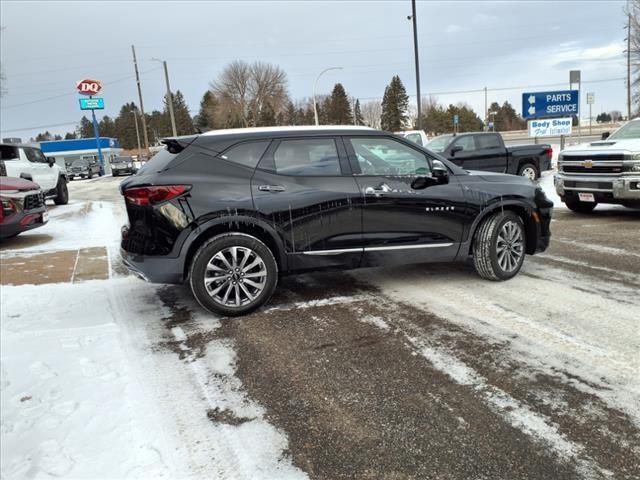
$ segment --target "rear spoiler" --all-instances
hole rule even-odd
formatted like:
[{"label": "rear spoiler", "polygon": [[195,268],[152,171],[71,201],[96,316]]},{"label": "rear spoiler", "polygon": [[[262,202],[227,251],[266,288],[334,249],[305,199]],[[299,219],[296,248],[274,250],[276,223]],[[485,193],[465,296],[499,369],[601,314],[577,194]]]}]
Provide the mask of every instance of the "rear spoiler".
[{"label": "rear spoiler", "polygon": [[195,135],[188,136],[176,137],[171,137],[162,139],[160,143],[164,144],[169,152],[173,154],[179,153],[192,143],[199,136]]}]

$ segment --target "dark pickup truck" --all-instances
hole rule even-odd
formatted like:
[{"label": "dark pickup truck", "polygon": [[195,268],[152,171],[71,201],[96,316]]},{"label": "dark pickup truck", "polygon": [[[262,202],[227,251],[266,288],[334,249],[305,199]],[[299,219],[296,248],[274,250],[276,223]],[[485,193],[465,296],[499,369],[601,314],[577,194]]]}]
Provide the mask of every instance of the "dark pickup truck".
[{"label": "dark pickup truck", "polygon": [[552,148],[547,144],[537,144],[506,147],[500,133],[466,133],[462,134],[438,136],[427,144],[425,148],[440,154],[454,163],[466,170],[490,171],[518,175],[535,180],[539,178],[542,171],[551,170]]}]

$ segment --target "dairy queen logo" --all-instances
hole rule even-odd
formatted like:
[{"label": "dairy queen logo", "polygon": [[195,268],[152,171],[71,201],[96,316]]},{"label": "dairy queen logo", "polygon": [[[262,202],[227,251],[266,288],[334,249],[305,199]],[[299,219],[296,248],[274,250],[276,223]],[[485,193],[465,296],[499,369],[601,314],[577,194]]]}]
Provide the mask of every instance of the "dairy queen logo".
[{"label": "dairy queen logo", "polygon": [[101,91],[102,87],[101,82],[97,80],[93,79],[83,79],[76,84],[77,91],[81,94],[90,96],[97,95]]}]

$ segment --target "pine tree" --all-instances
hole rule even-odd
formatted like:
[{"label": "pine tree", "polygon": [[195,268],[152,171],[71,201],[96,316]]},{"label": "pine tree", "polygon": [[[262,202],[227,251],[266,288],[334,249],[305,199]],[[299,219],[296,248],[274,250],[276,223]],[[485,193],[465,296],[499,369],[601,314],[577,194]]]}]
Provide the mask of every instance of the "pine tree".
[{"label": "pine tree", "polygon": [[[188,135],[194,133],[193,121],[189,113],[189,110],[187,106],[182,93],[178,89],[174,95],[173,93],[173,107],[176,126],[177,135]],[[172,134],[168,106],[168,100],[167,95],[165,95],[164,104],[164,110],[163,114],[166,116],[168,125],[168,136]]]},{"label": "pine tree", "polygon": [[355,124],[358,125],[364,125],[365,123],[360,104],[359,99],[356,99],[354,110]]},{"label": "pine tree", "polygon": [[217,114],[217,110],[219,106],[219,102],[215,95],[209,90],[204,94],[200,104],[200,109],[198,114],[194,119],[194,125],[198,127],[201,131],[205,131],[220,128],[216,121]]},{"label": "pine tree", "polygon": [[90,138],[94,136],[93,126],[91,121],[85,116],[83,116],[80,121],[80,125],[78,127],[78,133],[80,138]]},{"label": "pine tree", "polygon": [[404,86],[399,78],[396,74],[392,79],[389,85],[386,87],[382,103],[381,129],[391,131],[398,131],[404,129],[408,122],[408,101],[409,99]]},{"label": "pine tree", "polygon": [[141,144],[143,143],[144,139],[140,114],[135,104],[133,102],[127,103],[122,106],[119,113],[114,122],[115,132],[114,137],[119,139],[121,146],[126,149],[132,149],[137,148],[136,125],[135,126],[136,116],[138,119],[138,127]]},{"label": "pine tree", "polygon": [[256,126],[276,126],[276,116],[274,111],[272,107],[269,103],[265,103],[262,107],[259,114],[257,121]]},{"label": "pine tree", "polygon": [[108,137],[115,138],[116,134],[115,123],[110,117],[105,115],[99,122],[100,137]]},{"label": "pine tree", "polygon": [[76,139],[77,137],[75,132],[67,132],[64,137],[64,140]]},{"label": "pine tree", "polygon": [[295,107],[292,101],[289,101],[286,107],[284,118],[284,123],[282,124],[289,125],[298,125],[299,123],[298,116],[298,112]]},{"label": "pine tree", "polygon": [[339,82],[334,87],[327,106],[328,110],[326,113],[328,124],[337,125],[347,125],[353,123],[353,117],[350,103],[344,88]]}]

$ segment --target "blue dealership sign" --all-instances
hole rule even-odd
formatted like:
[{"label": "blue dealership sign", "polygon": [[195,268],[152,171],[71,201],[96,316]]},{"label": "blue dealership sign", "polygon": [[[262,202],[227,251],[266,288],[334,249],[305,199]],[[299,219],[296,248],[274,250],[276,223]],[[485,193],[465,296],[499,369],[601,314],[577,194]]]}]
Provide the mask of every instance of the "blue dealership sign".
[{"label": "blue dealership sign", "polygon": [[562,91],[523,93],[522,100],[522,114],[524,119],[533,118],[542,118],[565,117],[579,114],[579,94],[578,90],[565,90]]},{"label": "blue dealership sign", "polygon": [[79,98],[80,106],[81,110],[96,110],[96,109],[100,110],[104,109],[104,99],[99,97],[92,97],[88,98]]}]

